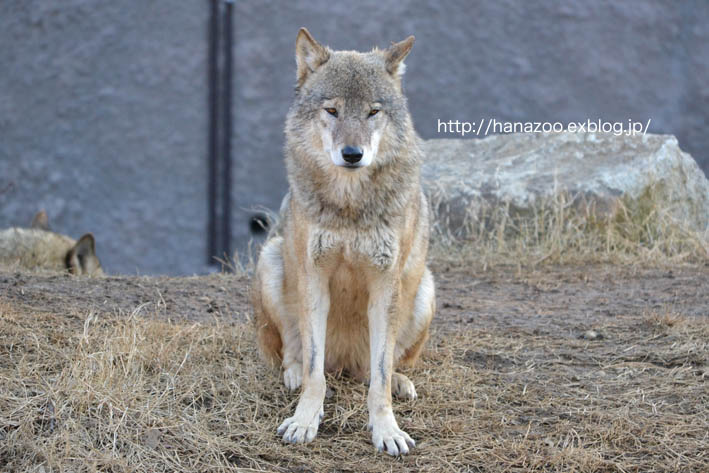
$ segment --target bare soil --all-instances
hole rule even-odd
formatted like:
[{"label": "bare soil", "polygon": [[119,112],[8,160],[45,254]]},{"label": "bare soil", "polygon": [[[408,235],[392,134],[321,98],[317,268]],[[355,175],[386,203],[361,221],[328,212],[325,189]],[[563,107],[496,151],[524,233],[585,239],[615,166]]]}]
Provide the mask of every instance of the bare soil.
[{"label": "bare soil", "polygon": [[[438,264],[433,268],[437,283],[437,310],[430,341],[419,366],[410,373],[421,398],[407,403],[395,400],[396,416],[419,445],[407,458],[393,459],[373,453],[366,430],[366,388],[348,380],[332,379],[321,432],[313,444],[305,446],[282,445],[275,433],[279,421],[293,409],[297,396],[285,392],[278,375],[262,368],[253,344],[248,295],[249,277],[223,274],[197,277],[112,277],[93,279],[11,272],[0,273],[0,357],[4,374],[23,371],[22,380],[6,378],[0,386],[8,395],[0,407],[0,444],[12,440],[14,447],[0,447],[0,470],[24,469],[39,465],[51,472],[66,468],[108,471],[223,471],[228,470],[313,471],[709,471],[709,372],[709,265],[644,268],[602,265],[544,267],[533,270],[497,268],[484,272]],[[208,377],[190,383],[191,389],[212,382],[208,406],[200,396],[200,413],[223,407],[219,418],[243,418],[242,423],[186,421],[182,416],[151,420],[155,434],[138,432],[140,448],[115,452],[91,467],[77,461],[32,450],[21,442],[24,435],[48,435],[45,424],[17,413],[47,388],[28,390],[34,376],[53,380],[70,367],[36,361],[47,373],[20,367],[37,355],[30,349],[20,358],[16,348],[57,326],[68,333],[62,344],[85,339],[88,321],[99,318],[118,325],[125,319],[167,320],[175,330],[160,328],[172,338],[181,376]],[[192,366],[182,358],[180,334],[196,323],[205,334],[202,339],[241,347],[209,354],[222,365],[242,365],[229,374],[246,394],[237,402],[233,392],[220,388],[224,373],[209,374],[209,365]],[[100,408],[78,411],[76,423],[107,415]],[[48,402],[60,409],[56,394],[44,394],[38,408],[45,419]],[[209,439],[187,447],[195,431]],[[180,447],[184,458],[201,458],[199,463],[178,463]],[[194,347],[195,334],[185,346]]]},{"label": "bare soil", "polygon": [[[437,289],[437,310],[434,326],[439,329],[466,327],[529,330],[560,336],[578,335],[588,328],[605,324],[617,317],[631,317],[670,311],[687,316],[709,316],[709,264],[659,269],[602,265],[545,267],[530,271],[508,268],[497,268],[484,272],[474,272],[468,269],[443,265],[434,266]],[[136,277],[116,276],[99,279],[77,278],[68,275],[36,274],[24,272],[0,273],[0,294],[5,300],[31,308],[60,312],[133,313],[139,306],[142,313],[155,314],[177,320],[208,321],[216,318],[243,321],[248,319],[251,312],[248,293],[249,277],[219,273],[208,276],[180,277]]]}]

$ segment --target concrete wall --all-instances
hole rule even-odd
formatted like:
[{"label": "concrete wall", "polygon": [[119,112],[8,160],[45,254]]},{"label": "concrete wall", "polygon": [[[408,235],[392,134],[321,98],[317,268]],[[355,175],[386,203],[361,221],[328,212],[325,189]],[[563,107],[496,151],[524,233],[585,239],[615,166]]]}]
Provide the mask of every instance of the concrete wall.
[{"label": "concrete wall", "polygon": [[[709,31],[709,3],[701,0],[675,2],[658,0],[542,2],[510,1],[486,2],[366,1],[349,4],[319,0],[304,2],[272,2],[240,0],[235,3],[234,152],[234,245],[243,248],[249,238],[248,220],[253,206],[277,207],[286,186],[282,162],[282,127],[294,84],[293,44],[299,26],[307,26],[318,40],[336,49],[367,49],[415,34],[418,41],[409,57],[405,87],[417,129],[424,138],[445,137],[437,133],[437,120],[581,121],[589,118],[619,121],[652,119],[649,131],[676,134],[680,144],[709,173]],[[27,223],[38,208],[47,208],[56,230],[75,236],[92,230],[97,238],[99,255],[109,273],[186,274],[206,272],[206,73],[207,1],[7,0],[0,2],[0,174],[0,228]]]}]

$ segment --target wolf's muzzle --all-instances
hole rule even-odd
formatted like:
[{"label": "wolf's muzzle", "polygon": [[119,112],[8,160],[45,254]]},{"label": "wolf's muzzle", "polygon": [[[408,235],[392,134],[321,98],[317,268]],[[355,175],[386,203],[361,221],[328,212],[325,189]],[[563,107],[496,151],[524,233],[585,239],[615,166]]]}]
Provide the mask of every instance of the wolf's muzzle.
[{"label": "wolf's muzzle", "polygon": [[351,165],[357,163],[361,160],[363,156],[363,152],[362,148],[358,147],[349,146],[345,146],[341,151],[342,156],[345,162]]}]

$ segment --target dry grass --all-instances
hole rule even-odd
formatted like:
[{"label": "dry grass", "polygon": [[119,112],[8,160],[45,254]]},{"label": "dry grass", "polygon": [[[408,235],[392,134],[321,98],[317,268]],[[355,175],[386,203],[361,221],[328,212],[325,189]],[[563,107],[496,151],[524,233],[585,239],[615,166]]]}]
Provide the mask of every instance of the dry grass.
[{"label": "dry grass", "polygon": [[411,402],[394,402],[399,422],[419,443],[409,457],[394,459],[375,454],[366,431],[366,387],[346,379],[329,379],[334,394],[326,402],[326,415],[317,440],[308,446],[283,445],[274,429],[295,408],[296,396],[286,392],[276,372],[265,371],[257,356],[250,324],[168,322],[136,312],[127,318],[38,312],[3,304],[0,310],[0,471],[86,472],[235,471],[559,471],[600,472],[709,471],[709,396],[706,367],[709,332],[706,322],[663,313],[609,319],[612,323],[595,327],[605,338],[593,342],[562,334],[544,335],[519,329],[488,331],[449,327],[434,333],[419,367],[411,374],[421,398]]},{"label": "dry grass", "polygon": [[[433,210],[430,252],[432,261],[455,266],[464,266],[484,271],[490,268],[509,266],[529,269],[547,265],[619,264],[649,267],[709,264],[709,228],[702,232],[675,217],[674,209],[656,196],[664,193],[652,189],[636,199],[622,198],[616,201],[601,203],[564,191],[556,192],[552,197],[541,199],[528,209],[518,209],[508,203],[491,204],[483,199],[472,199],[464,209],[450,209],[451,199],[440,186],[427,194]],[[243,252],[217,259],[225,271],[242,275],[253,274],[262,242],[250,241]],[[251,210],[265,215],[271,232],[278,226],[279,216],[273,211],[260,207]]]},{"label": "dry grass", "polygon": [[[650,191],[636,199],[627,198],[603,204],[585,201],[579,196],[573,197],[567,192],[557,192],[554,197],[542,199],[529,209],[521,210],[508,205],[491,206],[484,201],[471,201],[467,208],[453,212],[445,206],[448,199],[443,193],[434,193],[431,198],[435,212],[435,221],[432,239],[432,254],[435,260],[476,266],[483,269],[501,265],[533,267],[543,264],[576,264],[603,263],[645,265],[674,265],[688,263],[692,264],[709,262],[709,230],[702,232],[673,217],[673,209],[655,197],[655,192]],[[452,225],[450,220],[456,213],[460,222]]]}]

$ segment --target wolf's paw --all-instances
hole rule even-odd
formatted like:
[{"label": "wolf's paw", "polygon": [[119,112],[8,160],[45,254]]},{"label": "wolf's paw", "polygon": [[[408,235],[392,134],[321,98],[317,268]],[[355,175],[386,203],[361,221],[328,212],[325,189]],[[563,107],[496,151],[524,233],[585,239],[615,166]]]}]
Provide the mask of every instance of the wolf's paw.
[{"label": "wolf's paw", "polygon": [[379,421],[370,422],[368,427],[372,432],[372,441],[376,449],[380,452],[384,451],[391,456],[405,455],[409,453],[410,448],[415,447],[415,441],[404,431],[399,428],[392,414]]},{"label": "wolf's paw", "polygon": [[417,398],[417,394],[413,382],[406,376],[400,373],[392,373],[391,384],[392,395],[402,399],[412,400]]},{"label": "wolf's paw", "polygon": [[283,441],[291,443],[309,443],[316,437],[320,421],[322,420],[324,413],[322,405],[319,410],[316,409],[314,413],[306,412],[309,409],[296,409],[295,415],[285,420],[277,429],[277,433],[283,436]]},{"label": "wolf's paw", "polygon": [[296,362],[290,365],[284,372],[283,377],[284,383],[287,389],[293,391],[297,389],[301,386],[302,382],[302,363]]}]

